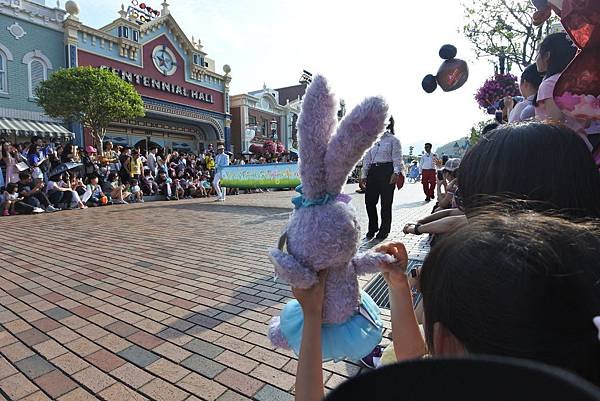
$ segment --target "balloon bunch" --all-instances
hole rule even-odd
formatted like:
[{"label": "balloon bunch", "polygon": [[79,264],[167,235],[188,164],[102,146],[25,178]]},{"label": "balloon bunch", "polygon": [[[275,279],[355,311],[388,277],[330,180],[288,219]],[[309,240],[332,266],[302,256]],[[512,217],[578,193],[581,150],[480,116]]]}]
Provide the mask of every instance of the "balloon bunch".
[{"label": "balloon bunch", "polygon": [[130,19],[135,21],[139,24],[151,21],[156,17],[160,16],[160,11],[156,10],[149,6],[144,3],[139,3],[138,0],[132,0],[131,3],[133,7],[129,7],[129,11],[130,11],[128,15]]},{"label": "balloon bunch", "polygon": [[457,47],[447,44],[442,46],[439,52],[439,56],[445,60],[440,67],[436,75],[429,74],[422,80],[422,86],[425,92],[430,93],[434,92],[438,85],[446,92],[452,91],[457,89],[464,85],[468,78],[469,72],[467,63],[463,60],[455,58],[457,54]]},{"label": "balloon bunch", "polygon": [[149,13],[155,15],[153,16],[158,16],[160,15],[160,11],[154,9],[144,3],[142,3],[139,5],[140,9],[144,10]]}]

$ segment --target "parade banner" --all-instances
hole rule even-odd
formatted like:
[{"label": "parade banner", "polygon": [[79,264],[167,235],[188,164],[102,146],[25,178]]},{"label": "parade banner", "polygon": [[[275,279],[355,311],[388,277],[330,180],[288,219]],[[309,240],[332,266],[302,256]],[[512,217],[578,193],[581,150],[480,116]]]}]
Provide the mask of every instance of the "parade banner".
[{"label": "parade banner", "polygon": [[300,185],[300,177],[297,163],[275,163],[271,164],[253,164],[229,166],[222,168],[222,178],[219,185],[226,187],[247,189],[256,188],[261,188],[265,189],[272,188],[294,188]]}]

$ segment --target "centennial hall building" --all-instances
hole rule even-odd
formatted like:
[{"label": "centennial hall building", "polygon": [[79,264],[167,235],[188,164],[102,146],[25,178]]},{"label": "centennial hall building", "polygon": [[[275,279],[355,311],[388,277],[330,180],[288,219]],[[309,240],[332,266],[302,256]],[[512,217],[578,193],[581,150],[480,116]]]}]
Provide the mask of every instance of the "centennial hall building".
[{"label": "centennial hall building", "polygon": [[[151,8],[144,3],[133,0],[129,6],[122,6],[118,18],[102,28],[96,29],[85,25],[78,19],[79,7],[73,2],[67,2],[65,9],[69,13],[63,24],[67,67],[88,66],[108,69],[125,81],[131,83],[142,96],[146,112],[146,117],[114,121],[107,131],[105,141],[111,141],[116,145],[125,145],[145,149],[155,146],[187,152],[200,153],[210,144],[224,143],[229,149],[230,141],[230,113],[229,100],[230,68],[225,64],[223,74],[215,72],[215,62],[208,57],[199,41],[187,37],[169,11],[169,6],[165,0],[160,10]],[[85,145],[94,143],[90,134],[73,126],[73,131],[79,134]]]}]

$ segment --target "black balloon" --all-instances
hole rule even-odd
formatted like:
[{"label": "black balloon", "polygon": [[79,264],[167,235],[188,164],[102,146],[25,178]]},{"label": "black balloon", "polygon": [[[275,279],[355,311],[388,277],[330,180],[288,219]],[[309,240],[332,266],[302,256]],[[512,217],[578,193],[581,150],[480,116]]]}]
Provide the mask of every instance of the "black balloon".
[{"label": "black balloon", "polygon": [[436,75],[429,74],[422,80],[422,87],[425,92],[430,93],[434,92],[438,85],[446,92],[452,91],[457,89],[464,85],[468,78],[469,74],[468,66],[466,62],[462,60],[454,58],[457,54],[457,50],[455,46],[447,44],[447,45],[442,46],[439,52],[440,57],[445,60],[440,67]]},{"label": "black balloon", "polygon": [[457,54],[457,49],[455,46],[448,44],[442,46],[439,52],[439,55],[441,59],[448,60],[454,58]]},{"label": "black balloon", "polygon": [[437,84],[436,77],[430,74],[423,79],[422,84],[422,88],[423,88],[425,92],[430,93],[434,92],[437,88]]}]

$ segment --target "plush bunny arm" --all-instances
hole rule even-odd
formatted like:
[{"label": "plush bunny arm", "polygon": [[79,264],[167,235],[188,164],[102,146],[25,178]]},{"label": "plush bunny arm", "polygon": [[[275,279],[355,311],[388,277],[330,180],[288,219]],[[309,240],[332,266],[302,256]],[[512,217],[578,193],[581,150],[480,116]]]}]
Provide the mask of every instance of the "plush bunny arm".
[{"label": "plush bunny arm", "polygon": [[324,160],[327,146],[336,124],[335,112],[337,106],[329,89],[326,79],[321,76],[315,76],[307,90],[303,100],[302,111],[298,120],[298,127],[300,160],[299,167],[303,188],[303,193],[307,199],[320,199],[327,193],[324,182],[325,172]]},{"label": "plush bunny arm", "polygon": [[367,252],[358,254],[351,260],[351,264],[354,270],[357,275],[361,275],[373,273],[376,273],[380,271],[379,266],[381,262],[392,263],[397,262],[393,256],[381,253],[369,251]]},{"label": "plush bunny arm", "polygon": [[309,288],[317,284],[318,280],[317,273],[303,266],[291,255],[283,252],[278,249],[274,249],[270,251],[270,258],[275,267],[275,272],[277,276],[289,284],[293,287],[305,289]]},{"label": "plush bunny arm", "polygon": [[371,147],[377,137],[384,129],[388,106],[383,98],[377,97],[372,97],[365,100],[353,109],[351,113],[345,117],[338,128],[337,132],[330,141],[325,158],[326,172],[326,188],[328,193],[340,193],[348,175],[367,149]]}]

